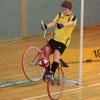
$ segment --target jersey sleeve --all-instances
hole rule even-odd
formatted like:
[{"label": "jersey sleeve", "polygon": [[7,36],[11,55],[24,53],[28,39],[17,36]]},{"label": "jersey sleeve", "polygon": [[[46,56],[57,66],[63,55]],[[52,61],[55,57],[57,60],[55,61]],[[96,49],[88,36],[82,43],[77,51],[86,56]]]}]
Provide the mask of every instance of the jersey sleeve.
[{"label": "jersey sleeve", "polygon": [[73,15],[70,20],[71,21],[73,21],[73,25],[75,26],[77,22],[77,20],[76,16]]},{"label": "jersey sleeve", "polygon": [[53,20],[53,22],[57,23],[59,20],[59,13]]}]

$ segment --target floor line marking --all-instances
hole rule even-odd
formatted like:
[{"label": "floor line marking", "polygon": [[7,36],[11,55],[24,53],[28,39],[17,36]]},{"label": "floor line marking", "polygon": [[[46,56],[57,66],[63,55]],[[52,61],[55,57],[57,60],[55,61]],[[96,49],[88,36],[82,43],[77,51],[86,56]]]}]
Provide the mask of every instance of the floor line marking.
[{"label": "floor line marking", "polygon": [[[100,85],[100,83],[95,83],[97,84],[93,84],[88,86],[80,86],[77,88],[66,90],[63,91],[63,93],[71,91],[79,90],[79,89],[92,87]],[[42,95],[34,97],[23,99],[21,100],[31,100],[41,98],[49,96],[47,95],[49,94],[46,94]]]},{"label": "floor line marking", "polygon": [[85,87],[91,87],[100,85],[100,83],[96,83],[98,84],[93,84]]}]

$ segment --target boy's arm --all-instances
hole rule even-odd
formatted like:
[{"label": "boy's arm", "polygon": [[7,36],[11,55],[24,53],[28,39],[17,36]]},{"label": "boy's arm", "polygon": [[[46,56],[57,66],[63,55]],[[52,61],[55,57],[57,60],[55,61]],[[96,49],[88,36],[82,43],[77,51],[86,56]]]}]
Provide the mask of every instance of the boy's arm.
[{"label": "boy's arm", "polygon": [[44,30],[44,29],[51,28],[57,25],[58,15],[56,17],[51,23],[47,24],[41,25],[41,29]]},{"label": "boy's arm", "polygon": [[46,25],[47,24],[41,25],[41,29],[43,30],[54,27],[56,24],[54,21],[50,23]]},{"label": "boy's arm", "polygon": [[73,21],[69,21],[69,22],[64,24],[64,27],[67,27],[73,25],[74,22]]},{"label": "boy's arm", "polygon": [[76,25],[77,20],[75,16],[72,16],[74,17],[67,22],[68,23],[62,24],[58,23],[57,25],[58,29],[60,29],[64,27],[67,27],[72,25]]},{"label": "boy's arm", "polygon": [[50,28],[54,27],[56,24],[53,20],[51,23],[47,24],[47,27]]}]

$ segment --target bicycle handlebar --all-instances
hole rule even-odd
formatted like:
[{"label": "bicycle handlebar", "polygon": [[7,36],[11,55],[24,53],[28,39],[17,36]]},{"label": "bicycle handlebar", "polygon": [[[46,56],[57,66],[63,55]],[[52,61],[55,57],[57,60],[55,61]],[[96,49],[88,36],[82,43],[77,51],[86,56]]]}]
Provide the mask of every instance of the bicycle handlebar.
[{"label": "bicycle handlebar", "polygon": [[[44,39],[46,34],[46,29],[44,28]],[[43,20],[41,20],[41,23],[44,27],[44,24]]]}]

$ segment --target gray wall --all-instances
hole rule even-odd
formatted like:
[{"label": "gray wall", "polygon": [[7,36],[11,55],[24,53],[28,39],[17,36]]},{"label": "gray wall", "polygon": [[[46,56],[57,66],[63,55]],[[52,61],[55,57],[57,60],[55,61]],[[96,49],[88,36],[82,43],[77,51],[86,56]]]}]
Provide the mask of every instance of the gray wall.
[{"label": "gray wall", "polygon": [[100,26],[100,0],[85,0],[85,8],[84,12],[85,10],[84,15],[85,13],[84,18],[85,26],[94,25],[99,24]]},{"label": "gray wall", "polygon": [[0,0],[0,40],[3,40],[7,39],[7,40],[19,37],[21,32],[21,0]]},{"label": "gray wall", "polygon": [[[14,39],[20,37],[21,37],[21,33],[22,29],[21,25],[22,20],[21,11],[21,0],[0,0],[0,40],[5,40]],[[63,0],[27,0],[27,29],[27,33],[29,33],[29,35],[34,35],[42,32],[40,28],[40,20],[43,19],[45,23],[52,21],[52,20],[56,15],[59,11],[60,7],[60,5]],[[85,26],[100,24],[100,15],[99,11],[100,7],[100,0],[85,0],[85,11],[84,22]],[[71,0],[73,1],[74,11],[73,11],[78,18],[78,27],[80,23],[80,1],[82,0]]]}]

